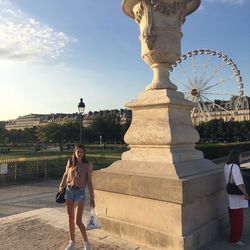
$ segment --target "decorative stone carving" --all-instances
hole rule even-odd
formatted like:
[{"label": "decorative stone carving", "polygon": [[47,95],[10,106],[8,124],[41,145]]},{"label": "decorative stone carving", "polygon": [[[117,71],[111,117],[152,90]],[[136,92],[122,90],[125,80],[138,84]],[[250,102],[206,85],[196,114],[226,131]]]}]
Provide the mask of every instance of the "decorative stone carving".
[{"label": "decorative stone carving", "polygon": [[[185,0],[180,1],[176,1],[172,3],[167,3],[160,0],[151,0],[150,3],[154,10],[159,12],[163,14],[168,16],[174,14],[176,14],[180,9],[180,12],[178,20],[179,20],[178,24],[180,25],[184,22],[186,11],[185,13],[187,1]],[[140,4],[140,6],[138,9],[135,13],[135,19],[138,24],[140,24],[140,22],[144,13],[143,0]]]},{"label": "decorative stone carving", "polygon": [[159,12],[167,16],[174,15],[179,12],[178,23],[179,27],[183,23],[185,18],[184,19],[186,7],[187,0],[177,0],[171,3],[162,1],[163,0],[151,0],[151,5],[153,6],[154,10]]},{"label": "decorative stone carving", "polygon": [[137,11],[135,11],[135,20],[139,25],[140,23],[140,22],[144,13],[144,10],[142,2],[141,2],[139,6]]},{"label": "decorative stone carving", "polygon": [[144,39],[149,49],[152,50],[153,48],[156,36],[154,35],[153,20],[153,10],[151,5],[150,0],[142,0],[142,3],[141,1],[144,10],[145,20],[146,20],[146,24],[144,27],[142,34],[142,39]]},{"label": "decorative stone carving", "polygon": [[174,63],[179,59],[180,54],[180,42],[182,37],[181,26],[185,19],[185,16],[195,10],[200,5],[200,0],[125,0],[123,2],[123,9],[128,15],[134,18],[139,25],[140,29],[141,51],[141,55],[144,61],[149,64],[153,71],[153,80],[146,88],[146,90],[155,89],[177,89],[175,85],[171,82],[167,73],[169,71],[170,65]]}]

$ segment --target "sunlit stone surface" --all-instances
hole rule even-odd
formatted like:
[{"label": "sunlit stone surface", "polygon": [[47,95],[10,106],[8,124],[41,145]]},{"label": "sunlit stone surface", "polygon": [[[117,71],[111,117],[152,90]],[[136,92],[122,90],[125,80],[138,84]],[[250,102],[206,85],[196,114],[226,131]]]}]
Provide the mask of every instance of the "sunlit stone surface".
[{"label": "sunlit stone surface", "polygon": [[141,53],[142,59],[153,69],[153,79],[144,92],[140,93],[137,99],[131,101],[126,106],[132,110],[132,123],[125,136],[125,141],[129,144],[130,150],[124,153],[121,160],[116,162],[109,167],[94,173],[94,177],[97,211],[102,221],[104,229],[124,239],[131,240],[155,249],[195,250],[216,238],[225,216],[224,181],[221,168],[204,158],[202,153],[193,147],[200,138],[191,121],[190,112],[194,104],[184,99],[183,93],[177,91],[176,87],[169,79],[169,67],[181,56],[180,43],[182,36],[181,28],[186,16],[196,10],[200,4],[200,0],[123,0],[122,5],[123,11],[138,23],[140,30]]}]

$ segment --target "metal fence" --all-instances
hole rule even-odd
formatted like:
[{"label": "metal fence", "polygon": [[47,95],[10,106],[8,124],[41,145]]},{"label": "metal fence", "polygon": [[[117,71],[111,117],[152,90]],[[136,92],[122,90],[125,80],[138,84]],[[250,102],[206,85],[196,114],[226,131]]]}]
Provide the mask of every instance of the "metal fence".
[{"label": "metal fence", "polygon": [[[66,163],[69,156],[59,156],[52,158],[41,158],[25,160],[25,159],[20,160],[15,159],[2,161],[0,163],[0,186],[1,186],[39,181],[45,181],[48,179],[57,179],[61,178],[65,170]],[[93,163],[94,170],[103,168],[108,166],[117,159],[116,158],[96,157],[91,157],[91,156],[87,158]]]}]

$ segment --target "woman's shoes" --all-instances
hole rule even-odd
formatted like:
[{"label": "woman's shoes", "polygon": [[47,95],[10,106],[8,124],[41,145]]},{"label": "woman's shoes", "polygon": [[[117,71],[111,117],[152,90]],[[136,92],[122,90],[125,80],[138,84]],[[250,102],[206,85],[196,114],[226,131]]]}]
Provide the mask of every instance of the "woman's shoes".
[{"label": "woman's shoes", "polygon": [[74,250],[75,242],[71,240],[70,240],[66,248],[64,249],[67,250]]},{"label": "woman's shoes", "polygon": [[241,241],[236,242],[234,244],[238,246],[245,246],[245,243]]},{"label": "woman's shoes", "polygon": [[84,250],[91,250],[90,245],[91,244],[87,241],[88,242],[85,242]]},{"label": "woman's shoes", "polygon": [[[74,250],[75,248],[75,242],[71,240],[70,240],[66,248],[64,249],[67,250]],[[91,244],[87,241],[86,243],[85,241],[84,250],[91,250],[90,245]]]}]

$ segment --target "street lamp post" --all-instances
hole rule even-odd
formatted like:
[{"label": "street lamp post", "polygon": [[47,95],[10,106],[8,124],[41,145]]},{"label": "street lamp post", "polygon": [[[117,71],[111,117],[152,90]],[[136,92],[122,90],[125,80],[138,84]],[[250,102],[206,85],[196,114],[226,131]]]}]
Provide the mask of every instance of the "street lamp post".
[{"label": "street lamp post", "polygon": [[82,130],[83,124],[82,124],[84,109],[85,111],[85,103],[84,103],[82,98],[80,98],[80,101],[78,105],[78,109],[80,116],[80,144],[82,144]]}]

